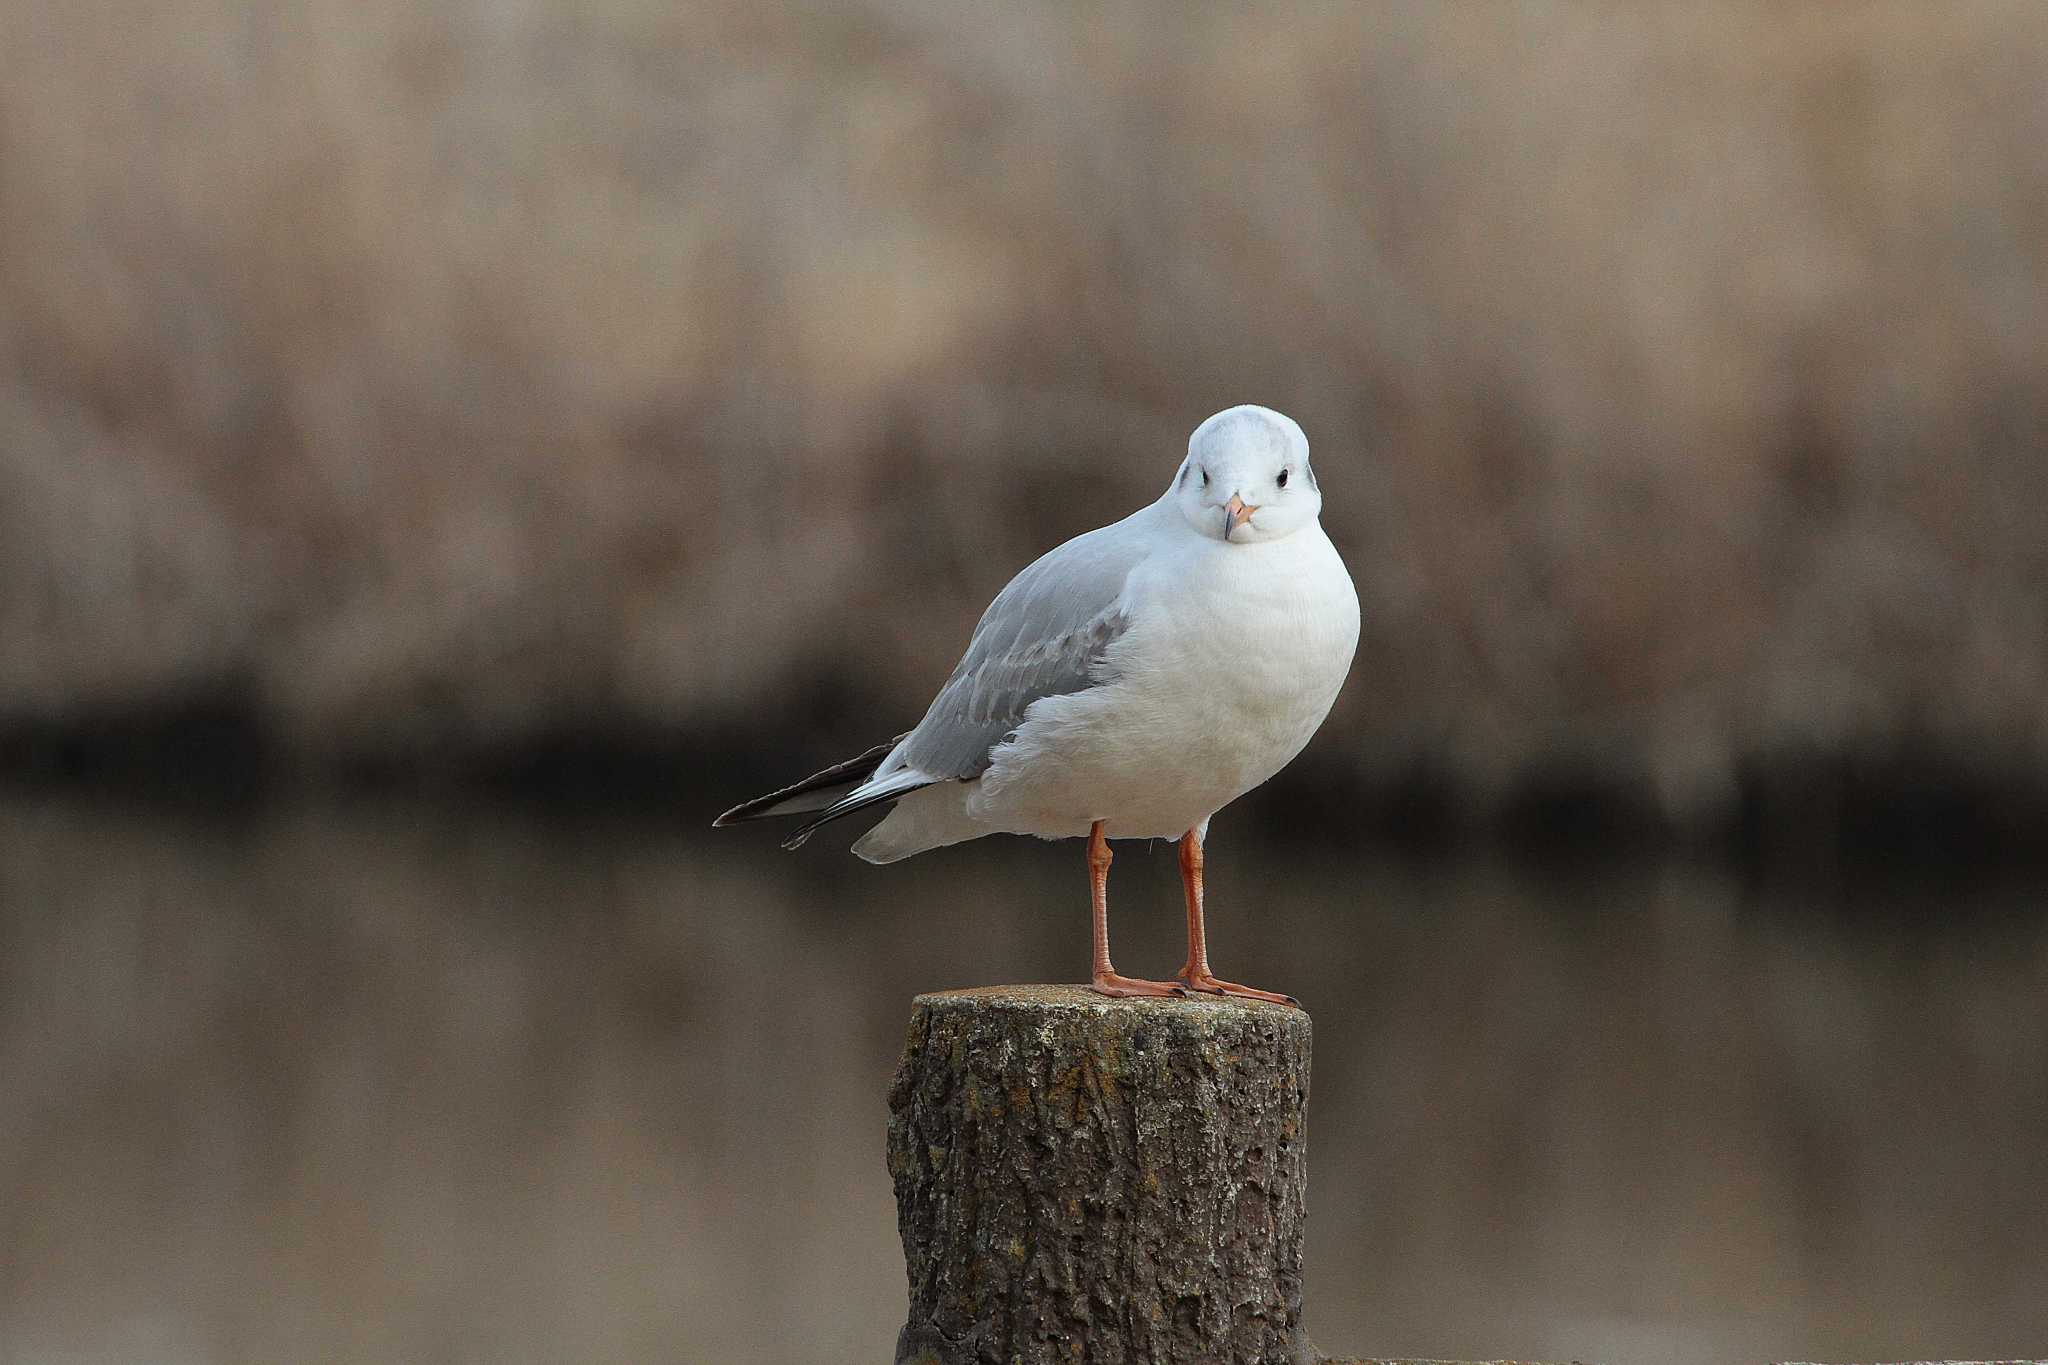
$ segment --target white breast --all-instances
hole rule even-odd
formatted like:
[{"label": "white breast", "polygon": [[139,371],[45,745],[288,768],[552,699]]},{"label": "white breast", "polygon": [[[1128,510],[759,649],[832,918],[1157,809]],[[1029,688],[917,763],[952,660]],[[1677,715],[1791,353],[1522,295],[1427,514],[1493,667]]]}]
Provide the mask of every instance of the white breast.
[{"label": "white breast", "polygon": [[1176,837],[1274,774],[1298,753],[1324,719],[1348,672],[1360,631],[1357,598],[1341,560],[1318,525],[1278,541],[1235,546],[1192,536],[1139,567],[1127,591],[1133,624],[1105,661],[1115,680],[1085,692],[1038,701],[1012,744],[1002,747],[969,803],[969,813],[992,828],[1053,836],[1083,835],[1094,820],[1104,819],[1112,837]]}]

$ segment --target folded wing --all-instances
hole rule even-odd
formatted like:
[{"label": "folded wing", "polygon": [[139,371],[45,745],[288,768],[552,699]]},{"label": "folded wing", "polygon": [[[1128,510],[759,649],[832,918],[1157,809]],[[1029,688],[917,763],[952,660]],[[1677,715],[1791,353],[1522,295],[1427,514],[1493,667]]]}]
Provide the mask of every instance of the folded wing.
[{"label": "folded wing", "polygon": [[784,846],[797,847],[824,823],[939,782],[976,780],[990,766],[992,753],[1023,724],[1030,706],[1041,698],[1079,692],[1108,680],[1105,654],[1130,625],[1124,587],[1143,552],[1142,541],[1129,533],[1128,519],[1068,541],[1025,568],[994,600],[977,625],[966,652],[918,725],[890,750],[868,778],[794,833]]}]

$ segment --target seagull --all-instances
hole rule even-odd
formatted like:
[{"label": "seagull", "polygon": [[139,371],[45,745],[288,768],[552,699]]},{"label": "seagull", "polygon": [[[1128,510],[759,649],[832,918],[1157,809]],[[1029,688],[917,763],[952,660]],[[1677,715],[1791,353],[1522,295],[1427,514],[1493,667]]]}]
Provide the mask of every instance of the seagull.
[{"label": "seagull", "polygon": [[[1204,916],[1204,841],[1214,813],[1274,775],[1301,751],[1326,717],[1349,671],[1360,631],[1359,605],[1351,579],[1319,521],[1322,501],[1305,434],[1294,420],[1262,406],[1241,404],[1200,423],[1167,490],[1150,506],[1052,549],[1016,575],[983,614],[960,661],[914,729],[801,781],[727,810],[715,825],[779,816],[812,815],[783,845],[795,849],[822,825],[871,807],[891,805],[888,815],[852,845],[857,856],[880,865],[994,832],[1087,840],[1092,916],[1092,990],[1109,997],[1210,994],[1296,1005],[1292,997],[1219,979],[1210,970]],[[1177,839],[1187,915],[1188,959],[1174,982],[1138,979],[1115,972],[1109,950],[1107,903],[1110,839]]]}]

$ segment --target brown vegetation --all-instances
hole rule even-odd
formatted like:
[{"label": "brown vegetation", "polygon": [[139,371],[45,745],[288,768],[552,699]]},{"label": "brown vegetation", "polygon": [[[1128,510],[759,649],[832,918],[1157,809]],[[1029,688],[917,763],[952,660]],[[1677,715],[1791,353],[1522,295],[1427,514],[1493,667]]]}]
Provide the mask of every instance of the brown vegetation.
[{"label": "brown vegetation", "polygon": [[1281,406],[1307,427],[1368,618],[1358,671],[1323,744],[1364,784],[1427,767],[1482,803],[1559,764],[1642,786],[1682,823],[1722,808],[1743,765],[1794,755],[1928,753],[1989,773],[2048,759],[2048,156],[2048,12],[2028,0],[1963,5],[1537,7],[1336,4],[1230,16],[1173,5],[968,10],[909,3],[511,6],[179,0],[106,17],[78,7],[15,5],[0,14],[0,713],[59,721],[234,682],[301,761],[394,760],[588,725],[745,739],[838,693],[875,700],[877,734],[913,719],[990,593],[1033,553],[1153,496],[1200,417],[1237,400]]}]

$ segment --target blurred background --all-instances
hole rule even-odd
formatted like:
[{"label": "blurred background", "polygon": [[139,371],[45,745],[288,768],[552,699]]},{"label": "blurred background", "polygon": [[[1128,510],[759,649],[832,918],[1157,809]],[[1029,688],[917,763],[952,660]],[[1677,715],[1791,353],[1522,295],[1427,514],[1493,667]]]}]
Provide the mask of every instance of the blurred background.
[{"label": "blurred background", "polygon": [[[1250,400],[1300,419],[1365,613],[1358,665],[1323,734],[1289,771],[1216,821],[1211,863],[1218,970],[1303,996],[1318,1020],[1308,1301],[1311,1334],[1339,1353],[1683,1362],[2048,1353],[2048,897],[2048,12],[2030,0],[1823,6],[1310,4],[1252,13],[1163,3],[979,9],[914,0],[749,4],[172,0],[131,10],[0,3],[0,1360],[845,1361],[886,1359],[905,1301],[881,1141],[886,1087],[914,990],[1081,975],[1087,939],[1077,850],[1006,839],[869,870],[824,836],[796,857],[710,816],[914,723],[992,593],[1035,554],[1157,496],[1202,416]],[[1162,975],[1178,960],[1173,858],[1137,850],[1119,862],[1119,965]]]}]

